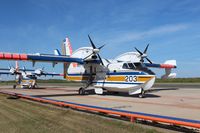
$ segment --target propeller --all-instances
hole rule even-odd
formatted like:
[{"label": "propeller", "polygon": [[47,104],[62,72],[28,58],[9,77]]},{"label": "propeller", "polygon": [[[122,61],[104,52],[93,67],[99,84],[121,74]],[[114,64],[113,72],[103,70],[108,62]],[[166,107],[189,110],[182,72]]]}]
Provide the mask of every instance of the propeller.
[{"label": "propeller", "polygon": [[22,71],[26,74],[27,74],[27,70],[25,66],[24,66]]},{"label": "propeller", "polygon": [[[104,66],[104,64],[101,57],[100,57],[99,52],[100,52],[100,50],[105,46],[105,44],[99,47],[98,49],[93,42],[90,36],[88,35],[88,37],[90,41],[90,43],[93,49],[93,52],[92,52],[93,53],[84,58],[84,60],[87,59],[88,57],[92,56],[93,59],[96,59],[98,57],[101,63]],[[92,56],[93,55],[93,56]]]},{"label": "propeller", "polygon": [[147,52],[149,45],[150,44],[148,44],[145,49],[144,52],[142,52],[135,47],[135,50],[140,54],[141,60],[140,60],[143,64],[145,58],[148,62],[152,64],[152,62],[147,56]]},{"label": "propeller", "polygon": [[9,71],[12,75],[16,74],[20,74],[18,70],[12,66],[13,67],[9,66]]},{"label": "propeller", "polygon": [[9,70],[11,74],[15,74],[16,73],[16,69],[15,68],[10,66],[9,69],[11,70]]}]

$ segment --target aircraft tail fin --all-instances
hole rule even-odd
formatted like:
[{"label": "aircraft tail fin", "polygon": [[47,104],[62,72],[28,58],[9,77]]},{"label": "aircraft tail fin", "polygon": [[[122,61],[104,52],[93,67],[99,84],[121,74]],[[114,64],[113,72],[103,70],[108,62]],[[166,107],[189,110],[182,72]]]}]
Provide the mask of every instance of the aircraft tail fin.
[{"label": "aircraft tail fin", "polygon": [[[71,42],[70,44],[69,38],[66,37],[63,41],[62,46],[62,54],[70,57],[72,56],[72,51],[73,53],[72,49]],[[70,65],[69,63],[64,63],[63,70],[63,75],[65,76],[63,76],[66,80],[67,75],[67,71]],[[72,63],[72,66],[75,67],[77,66],[77,63]]]},{"label": "aircraft tail fin", "polygon": [[71,42],[70,44],[69,38],[66,37],[63,41],[62,45],[62,49],[63,55],[70,56],[71,57],[73,50],[72,52]]},{"label": "aircraft tail fin", "polygon": [[17,60],[15,63],[15,67],[16,71],[19,71],[19,65]]}]

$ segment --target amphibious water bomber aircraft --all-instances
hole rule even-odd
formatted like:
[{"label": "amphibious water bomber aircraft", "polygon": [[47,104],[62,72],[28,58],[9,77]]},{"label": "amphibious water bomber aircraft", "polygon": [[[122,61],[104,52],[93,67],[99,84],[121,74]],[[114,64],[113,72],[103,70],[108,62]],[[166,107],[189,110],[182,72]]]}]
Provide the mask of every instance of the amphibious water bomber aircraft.
[{"label": "amphibious water bomber aircraft", "polygon": [[22,69],[20,69],[17,61],[16,60],[16,64],[15,68],[13,67],[8,68],[10,69],[4,68],[0,68],[0,75],[4,74],[9,75],[14,75],[15,77],[16,84],[13,85],[13,87],[14,89],[19,86],[21,88],[28,88],[30,89],[38,87],[37,82],[37,77],[44,76],[62,76],[62,74],[50,73],[44,71],[44,68],[40,69],[32,70],[34,69],[26,69],[25,67]]},{"label": "amphibious water bomber aircraft", "polygon": [[[71,45],[68,38],[65,39],[63,43],[63,53],[61,54],[58,50],[54,50],[54,54],[24,54],[4,53],[0,53],[0,59],[5,60],[13,60],[32,61],[33,65],[37,62],[50,62],[54,65],[58,63],[64,63],[64,78],[68,80],[82,82],[86,85],[79,89],[79,94],[85,94],[86,91],[91,85],[94,89],[96,94],[102,94],[107,91],[108,92],[128,92],[130,95],[139,94],[139,97],[144,97],[146,91],[150,89],[153,85],[155,81],[155,74],[147,68],[150,67],[159,68],[163,68],[167,69],[171,71],[172,68],[176,68],[176,61],[174,60],[168,61],[163,64],[155,64],[149,61],[151,63],[144,63],[144,59],[148,59],[146,54],[148,46],[143,53],[136,49],[138,53],[136,53],[138,61],[132,59],[127,61],[128,60],[118,60],[118,59],[111,61],[102,58],[99,53],[100,51],[105,45],[99,46],[101,47],[96,47],[89,35],[88,36],[91,46],[92,47],[82,47],[77,50],[73,52],[72,51]],[[167,77],[171,74],[167,73],[166,76]]]}]

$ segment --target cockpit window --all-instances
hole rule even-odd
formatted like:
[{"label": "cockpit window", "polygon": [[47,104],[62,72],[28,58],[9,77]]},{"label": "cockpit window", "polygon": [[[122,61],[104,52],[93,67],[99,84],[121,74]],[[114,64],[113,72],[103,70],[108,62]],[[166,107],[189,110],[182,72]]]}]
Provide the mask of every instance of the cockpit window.
[{"label": "cockpit window", "polygon": [[128,64],[126,63],[124,63],[122,67],[124,69],[129,69]]},{"label": "cockpit window", "polygon": [[135,65],[134,67],[133,63],[128,63],[129,69],[135,69]]},{"label": "cockpit window", "polygon": [[128,69],[137,70],[145,72],[149,74],[155,75],[155,73],[149,69],[148,70],[148,66],[147,68],[143,63],[124,63],[122,67],[124,69]]},{"label": "cockpit window", "polygon": [[155,75],[155,73],[149,69],[148,70],[148,66],[147,68],[144,64],[140,63],[134,63],[134,65],[135,65],[137,70],[143,71],[149,74],[154,75]]},{"label": "cockpit window", "polygon": [[133,63],[124,63],[122,67],[124,69],[135,69],[135,67]]},{"label": "cockpit window", "polygon": [[142,64],[140,63],[134,63],[134,64],[137,68],[140,67],[138,68],[142,67]]}]

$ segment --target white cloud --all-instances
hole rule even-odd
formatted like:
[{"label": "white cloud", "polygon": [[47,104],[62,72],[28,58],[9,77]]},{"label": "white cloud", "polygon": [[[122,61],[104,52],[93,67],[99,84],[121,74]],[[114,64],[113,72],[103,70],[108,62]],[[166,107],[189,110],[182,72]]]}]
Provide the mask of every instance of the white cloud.
[{"label": "white cloud", "polygon": [[168,34],[166,33],[171,33],[179,31],[186,29],[187,29],[188,25],[186,24],[176,24],[174,25],[166,25],[157,27],[146,31],[138,32],[130,32],[130,31],[126,33],[122,34],[121,35],[117,37],[115,36],[114,38],[110,39],[109,43],[113,44],[117,44],[122,43],[129,42],[142,39],[149,37],[151,37],[161,35]]}]

